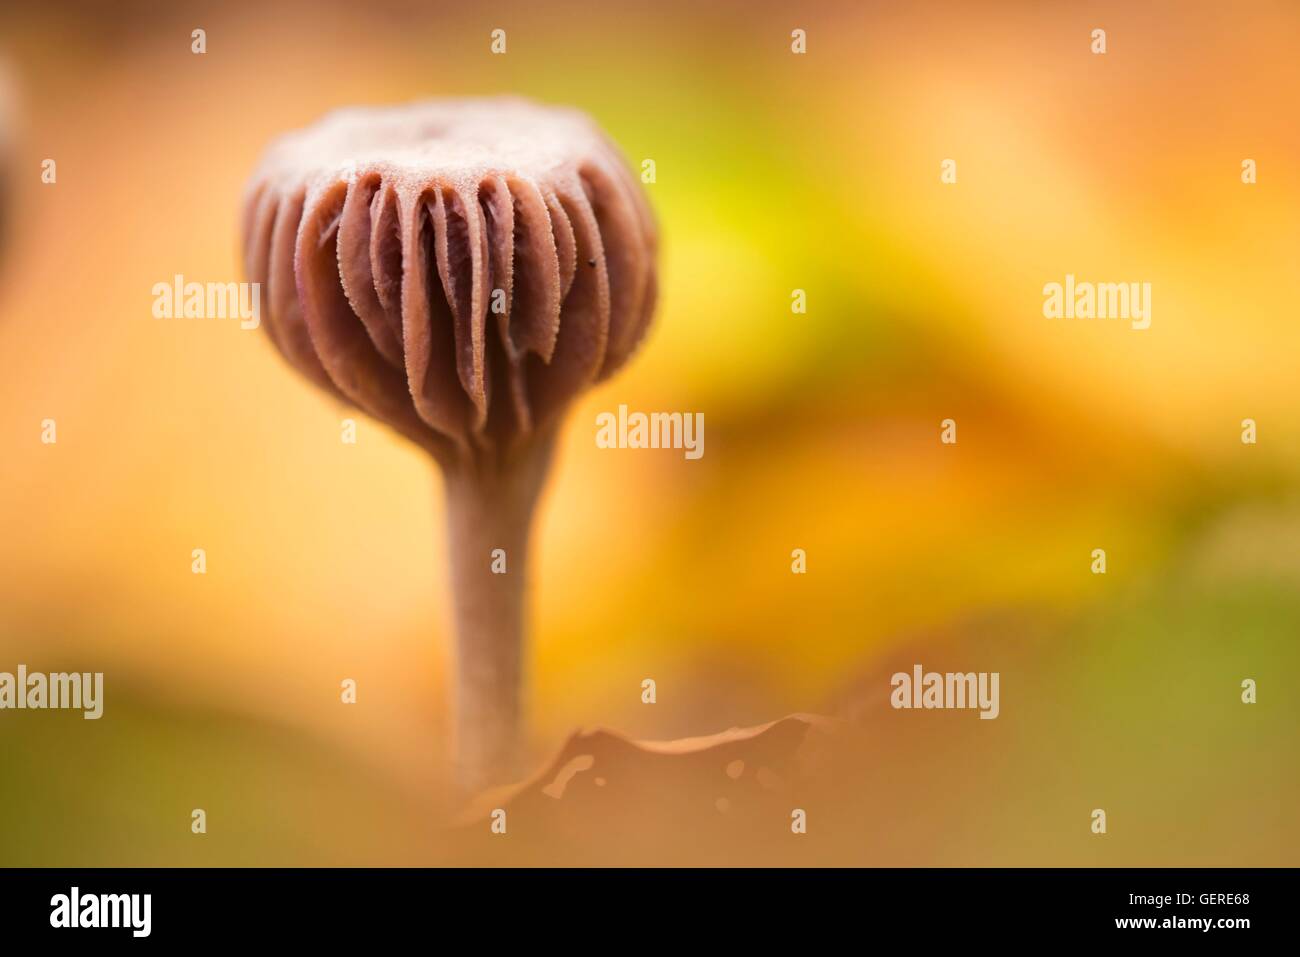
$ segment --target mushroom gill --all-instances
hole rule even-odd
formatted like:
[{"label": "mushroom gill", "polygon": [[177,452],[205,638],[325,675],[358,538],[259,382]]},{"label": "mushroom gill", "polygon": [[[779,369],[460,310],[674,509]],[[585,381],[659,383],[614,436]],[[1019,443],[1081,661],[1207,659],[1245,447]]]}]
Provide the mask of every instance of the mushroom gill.
[{"label": "mushroom gill", "polygon": [[643,193],[608,140],[580,113],[510,99],[433,101],[398,108],[340,110],[308,129],[283,137],[271,147],[247,190],[242,223],[249,278],[265,284],[269,298],[268,330],[277,348],[299,372],[427,448],[444,464],[508,456],[531,437],[546,434],[568,403],[589,385],[614,373],[628,358],[645,334],[655,303],[655,229]]}]

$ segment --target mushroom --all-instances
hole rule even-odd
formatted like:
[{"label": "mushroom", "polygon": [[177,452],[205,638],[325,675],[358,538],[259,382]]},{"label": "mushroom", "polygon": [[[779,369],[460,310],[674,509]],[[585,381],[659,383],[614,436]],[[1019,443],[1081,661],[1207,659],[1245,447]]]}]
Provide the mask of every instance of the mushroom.
[{"label": "mushroom", "polygon": [[[243,245],[249,278],[267,286],[267,332],[289,363],[322,389],[374,416],[429,452],[444,474],[456,643],[454,747],[457,778],[468,791],[510,779],[518,760],[526,556],[531,520],[564,410],[584,389],[618,371],[644,337],[656,300],[656,230],[646,199],[612,142],[581,112],[510,98],[429,101],[396,107],[342,109],[271,144],[247,188],[243,214]],[[507,573],[493,573],[495,549],[504,549]]]}]

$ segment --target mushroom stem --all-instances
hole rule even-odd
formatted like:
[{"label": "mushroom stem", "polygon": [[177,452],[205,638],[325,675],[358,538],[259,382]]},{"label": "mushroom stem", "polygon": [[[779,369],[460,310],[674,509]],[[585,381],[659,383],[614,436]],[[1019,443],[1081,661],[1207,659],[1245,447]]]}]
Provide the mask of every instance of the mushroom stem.
[{"label": "mushroom stem", "polygon": [[456,783],[467,794],[513,780],[519,772],[521,712],[520,697],[527,586],[527,552],[534,508],[547,472],[552,444],[550,436],[530,442],[512,461],[501,463],[465,462],[447,470],[445,488],[455,631],[454,758]]}]

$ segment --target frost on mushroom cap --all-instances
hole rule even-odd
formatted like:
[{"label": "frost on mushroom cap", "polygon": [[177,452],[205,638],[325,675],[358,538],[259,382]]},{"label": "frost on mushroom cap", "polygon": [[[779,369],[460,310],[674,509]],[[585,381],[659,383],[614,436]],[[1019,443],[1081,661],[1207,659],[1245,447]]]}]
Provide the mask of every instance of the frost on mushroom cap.
[{"label": "frost on mushroom cap", "polygon": [[635,349],[649,324],[656,296],[654,223],[644,196],[615,147],[584,114],[512,98],[432,101],[396,107],[344,109],[272,143],[247,189],[243,221],[244,258],[251,281],[264,283],[267,331],[291,364],[321,386],[350,401],[441,456],[503,446],[546,427],[588,385],[613,373]]}]

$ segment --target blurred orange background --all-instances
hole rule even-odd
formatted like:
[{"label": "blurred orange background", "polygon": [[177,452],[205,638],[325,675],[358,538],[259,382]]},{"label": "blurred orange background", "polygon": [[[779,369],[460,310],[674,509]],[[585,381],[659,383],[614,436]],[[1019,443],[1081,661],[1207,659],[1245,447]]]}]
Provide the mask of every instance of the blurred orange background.
[{"label": "blurred orange background", "polygon": [[[1287,3],[1022,4],[434,4],[67,4],[0,11],[0,51],[9,59],[19,104],[12,226],[0,265],[0,669],[104,671],[106,717],[0,712],[0,864],[425,863],[437,861],[450,636],[439,475],[421,453],[366,418],[355,447],[338,439],[344,410],[289,371],[265,336],[232,322],[153,319],[155,282],[240,280],[237,217],[242,186],[268,140],[342,105],[506,92],[587,109],[636,166],[654,158],[658,180],[647,188],[662,231],[661,308],[641,354],[573,409],[535,531],[529,707],[535,755],[550,753],[573,728],[604,724],[645,739],[698,734],[866,700],[879,739],[879,839],[861,845],[860,864],[1298,864],[1296,646],[1300,633],[1300,330],[1299,9]],[[1001,719],[928,721],[923,734],[886,708],[888,661],[1003,671]],[[1153,284],[1152,328],[1044,319],[1041,287],[1064,277]],[[594,416],[618,407],[705,413],[706,455],[597,449]],[[1088,839],[1088,811],[1104,805],[1114,823],[1105,843]],[[189,808],[208,808],[211,832],[201,843],[189,835]],[[358,705],[339,704],[339,681],[357,679]],[[791,549],[807,549],[808,574],[790,574]],[[1245,677],[1259,681],[1259,704],[1239,703]],[[1108,575],[1090,574],[1092,549],[1107,549]],[[507,29],[507,55],[489,53],[492,29]],[[958,445],[939,444],[944,418],[958,422]],[[190,574],[193,548],[207,549],[208,574]],[[640,703],[644,677],[658,681],[658,704]],[[807,30],[808,54],[790,53],[792,29]],[[807,290],[808,314],[791,314],[791,290]],[[1258,162],[1258,184],[1240,182],[1242,159]],[[1089,53],[1095,27],[1107,30],[1108,53]],[[57,420],[57,445],[40,443],[43,419]],[[1246,417],[1258,421],[1258,445],[1240,442]],[[191,53],[192,29],[206,29],[207,53]],[[57,161],[57,184],[40,182],[43,159]],[[945,158],[957,160],[957,184],[938,178]]]}]

